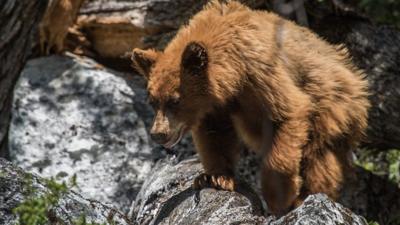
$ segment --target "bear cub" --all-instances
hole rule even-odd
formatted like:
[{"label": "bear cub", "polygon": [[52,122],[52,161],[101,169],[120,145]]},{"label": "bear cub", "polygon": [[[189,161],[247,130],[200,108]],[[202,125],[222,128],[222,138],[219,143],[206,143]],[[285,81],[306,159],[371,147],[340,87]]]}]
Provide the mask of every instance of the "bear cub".
[{"label": "bear cub", "polygon": [[194,188],[210,187],[231,191],[235,190],[234,168],[242,145],[256,152],[262,158],[261,175],[262,192],[270,210],[276,214],[282,214],[302,203],[309,194],[323,192],[335,200],[346,176],[351,170],[351,150],[355,148],[362,137],[367,126],[367,113],[369,106],[366,80],[362,72],[352,64],[345,47],[328,44],[308,29],[297,25],[270,12],[255,11],[235,1],[224,3],[213,1],[191,19],[188,25],[182,27],[164,51],[133,49],[132,59],[136,70],[148,80],[149,101],[155,111],[155,117],[151,132],[152,139],[168,148],[174,146],[186,132],[191,131],[196,148],[205,170],[194,182]]}]

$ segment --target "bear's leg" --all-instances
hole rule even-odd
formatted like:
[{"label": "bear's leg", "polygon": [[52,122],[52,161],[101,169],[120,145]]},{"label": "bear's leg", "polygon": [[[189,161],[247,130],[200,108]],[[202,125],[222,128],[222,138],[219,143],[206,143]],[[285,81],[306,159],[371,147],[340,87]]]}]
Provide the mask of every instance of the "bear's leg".
[{"label": "bear's leg", "polygon": [[235,190],[234,171],[235,165],[239,157],[240,149],[240,145],[231,121],[228,114],[222,115],[213,114],[208,116],[202,121],[198,127],[192,129],[192,134],[195,145],[201,161],[206,172],[196,178],[193,185],[195,189],[200,189],[204,187],[210,187],[218,189],[227,190],[231,191]]},{"label": "bear's leg", "polygon": [[348,160],[345,156],[341,156],[331,151],[325,149],[324,151],[319,151],[312,156],[304,157],[304,164],[302,174],[304,185],[302,192],[297,201],[295,206],[297,206],[303,202],[306,197],[310,194],[319,193],[324,193],[334,200],[337,198],[338,192],[341,186],[344,179],[344,170],[348,171],[351,176],[351,167]]},{"label": "bear's leg", "polygon": [[300,163],[302,156],[302,152],[301,148],[307,140],[307,128],[308,124],[306,120],[294,120],[290,121],[286,121],[279,126],[274,136],[273,141],[272,148],[266,151],[264,155],[261,176],[262,192],[265,199],[271,212],[278,215],[281,215],[287,212],[295,201],[299,193],[302,182],[299,172],[300,172]]},{"label": "bear's leg", "polygon": [[285,214],[290,210],[297,200],[297,196],[298,196],[301,185],[301,180],[300,176],[291,174],[285,174],[276,170],[265,168],[263,168],[262,174],[262,190],[263,196],[266,201],[268,205],[269,210],[274,214],[279,216]]}]

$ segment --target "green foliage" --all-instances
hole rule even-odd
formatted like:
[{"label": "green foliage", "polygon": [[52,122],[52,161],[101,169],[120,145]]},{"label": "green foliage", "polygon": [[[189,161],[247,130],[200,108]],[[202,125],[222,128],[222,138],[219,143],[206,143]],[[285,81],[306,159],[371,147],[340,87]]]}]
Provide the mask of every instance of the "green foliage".
[{"label": "green foliage", "polygon": [[[99,223],[89,223],[86,221],[86,217],[85,215],[81,215],[78,220],[74,221],[74,223],[72,224],[77,225],[100,225],[101,224],[97,224]],[[105,224],[106,223],[102,224],[101,225],[107,225]]]},{"label": "green foliage", "polygon": [[369,220],[368,225],[379,225],[379,223],[375,221],[370,221]]},{"label": "green foliage", "polygon": [[[70,188],[77,186],[76,175],[74,175],[69,179],[68,183],[64,182],[59,183],[56,178],[45,179],[41,179],[47,188],[47,192],[43,194],[37,193],[32,185],[33,179],[31,174],[26,173],[23,180],[24,182],[24,194],[26,197],[25,201],[13,210],[14,214],[18,215],[19,219],[19,225],[43,225],[49,223],[49,214],[63,196],[67,193]],[[77,220],[73,221],[73,225],[101,225],[93,222],[88,222],[86,219],[86,215],[82,214]],[[111,224],[114,224],[112,220]]]},{"label": "green foliage", "polygon": [[400,150],[393,149],[381,152],[376,152],[368,150],[359,151],[358,160],[357,158],[356,164],[357,164],[365,169],[370,171],[375,174],[387,177],[390,180],[400,185]]},{"label": "green foliage", "polygon": [[388,172],[388,178],[392,181],[397,182],[395,183],[400,183],[400,150],[391,150],[387,153],[386,157],[386,161],[387,159],[389,165]]},{"label": "green foliage", "polygon": [[365,12],[375,20],[378,22],[385,23],[393,24],[397,26],[398,27],[400,27],[400,1],[398,0],[360,0],[358,6]]},{"label": "green foliage", "polygon": [[26,199],[18,207],[14,208],[13,213],[19,216],[19,225],[42,225],[48,223],[48,215],[50,211],[58,202],[61,197],[67,192],[70,187],[76,186],[76,176],[73,176],[68,184],[64,182],[58,183],[55,178],[47,179],[43,179],[43,181],[48,190],[45,194],[38,194],[34,189],[32,185],[32,174],[25,174],[24,180],[25,192]]},{"label": "green foliage", "polygon": [[[70,188],[77,187],[76,175],[74,175],[69,179],[68,183],[64,182],[59,183],[57,180],[58,178],[43,179],[39,180],[46,186],[47,190],[45,193],[38,193],[33,186],[33,178],[31,174],[25,172],[23,179],[24,186],[23,193],[25,197],[25,201],[20,204],[20,205],[13,209],[14,214],[18,215],[19,220],[17,224],[20,225],[42,225],[50,223],[49,217],[51,214],[51,210],[56,207],[60,199],[68,192]],[[85,214],[81,214],[79,218],[71,222],[76,225],[106,225],[106,223],[102,224],[97,223],[93,222],[87,222]],[[116,223],[110,219],[107,224],[113,225]]]}]

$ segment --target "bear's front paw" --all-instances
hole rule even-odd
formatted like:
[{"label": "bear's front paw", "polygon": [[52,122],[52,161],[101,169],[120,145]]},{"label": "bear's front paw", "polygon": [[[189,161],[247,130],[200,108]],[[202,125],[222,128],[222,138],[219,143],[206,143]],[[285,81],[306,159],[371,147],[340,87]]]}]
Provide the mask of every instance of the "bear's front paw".
[{"label": "bear's front paw", "polygon": [[203,188],[214,188],[219,190],[234,191],[235,189],[235,181],[233,176],[221,175],[210,175],[203,173],[196,177],[193,184],[193,188],[199,190]]}]

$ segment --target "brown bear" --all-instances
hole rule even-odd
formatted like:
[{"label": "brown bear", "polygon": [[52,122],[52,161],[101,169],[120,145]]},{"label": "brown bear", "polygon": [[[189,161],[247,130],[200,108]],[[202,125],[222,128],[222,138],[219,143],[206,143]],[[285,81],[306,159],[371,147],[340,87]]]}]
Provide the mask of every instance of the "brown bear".
[{"label": "brown bear", "polygon": [[74,23],[77,17],[80,8],[84,0],[56,0],[52,1],[49,1],[49,3],[45,13],[39,25],[39,39],[40,49],[42,54],[46,55],[50,54],[50,50],[53,50],[57,53],[61,52],[64,48],[64,41],[68,33],[69,29]]},{"label": "brown bear", "polygon": [[238,159],[240,146],[244,144],[248,148],[257,152],[262,159],[262,192],[271,212],[281,214],[301,203],[309,194],[322,192],[335,199],[347,173],[351,171],[351,152],[360,140],[367,125],[368,100],[367,83],[362,72],[352,64],[344,47],[330,45],[306,28],[299,26],[272,13],[252,10],[242,4],[232,1],[221,3],[213,1],[191,19],[188,25],[182,27],[163,51],[133,49],[132,57],[136,70],[147,78],[150,104],[154,107],[156,114],[151,132],[152,139],[169,148],[178,142],[184,133],[190,130],[205,172],[194,180],[194,188],[211,187],[226,190],[235,190],[234,166]]}]

